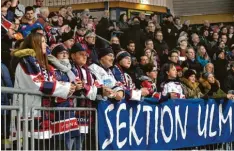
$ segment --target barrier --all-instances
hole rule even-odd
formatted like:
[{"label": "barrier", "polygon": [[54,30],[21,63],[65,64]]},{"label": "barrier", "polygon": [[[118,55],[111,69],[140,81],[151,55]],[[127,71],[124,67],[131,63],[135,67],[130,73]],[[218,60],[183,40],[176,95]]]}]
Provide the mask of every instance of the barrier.
[{"label": "barrier", "polygon": [[[29,108],[28,99],[27,101],[28,96],[49,96],[36,91],[25,90],[3,87],[1,87],[1,93],[18,94],[23,95],[23,106],[6,106],[2,105],[1,110],[5,112],[8,110],[17,112],[13,114],[11,113],[11,128],[8,128],[11,132],[10,138],[5,137],[4,141],[10,142],[11,146],[8,147],[4,144],[1,145],[2,150],[14,149],[15,150],[74,150],[72,149],[81,150],[98,150],[97,117],[97,111],[95,108],[65,107],[37,107]],[[84,97],[71,96],[72,101],[76,102],[76,99],[84,99]],[[16,135],[15,139],[17,144],[16,148],[13,144],[14,140],[11,136]],[[52,117],[43,115],[50,115],[52,112],[59,116]],[[3,124],[10,120],[10,118],[4,118]],[[5,129],[1,131],[6,134],[8,130],[5,125]],[[16,116],[17,120],[14,122],[14,114]],[[64,118],[65,113],[69,117]],[[39,112],[40,113],[40,117],[37,116]],[[30,111],[30,117],[28,114]],[[6,116],[7,114],[1,114]],[[69,149],[66,147],[71,147]]]}]

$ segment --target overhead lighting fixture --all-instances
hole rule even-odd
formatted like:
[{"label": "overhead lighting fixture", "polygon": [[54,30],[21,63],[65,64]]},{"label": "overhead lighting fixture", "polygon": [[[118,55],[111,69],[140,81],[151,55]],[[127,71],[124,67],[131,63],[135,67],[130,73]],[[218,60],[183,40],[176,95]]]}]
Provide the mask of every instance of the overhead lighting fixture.
[{"label": "overhead lighting fixture", "polygon": [[140,3],[143,4],[150,4],[149,1],[150,0],[140,0]]}]

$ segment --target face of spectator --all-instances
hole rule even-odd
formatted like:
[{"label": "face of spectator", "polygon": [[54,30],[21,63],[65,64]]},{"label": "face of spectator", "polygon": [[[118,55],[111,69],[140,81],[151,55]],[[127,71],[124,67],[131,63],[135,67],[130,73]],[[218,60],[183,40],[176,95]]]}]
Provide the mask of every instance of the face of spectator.
[{"label": "face of spectator", "polygon": [[88,24],[89,18],[87,15],[83,15],[82,18],[82,24],[84,25]]},{"label": "face of spectator", "polygon": [[223,41],[226,45],[227,40],[227,36],[226,35],[222,35],[221,37],[221,41]]},{"label": "face of spectator", "polygon": [[128,57],[124,57],[119,63],[121,66],[127,69],[130,68],[131,64],[131,57],[127,56]]},{"label": "face of spectator", "polygon": [[69,53],[68,52],[64,50],[64,51],[57,53],[57,59],[59,60],[68,59],[69,57]]},{"label": "face of spectator", "polygon": [[227,34],[228,32],[227,28],[223,28],[222,31],[223,34]]},{"label": "face of spectator", "polygon": [[219,45],[219,47],[223,49],[224,47],[225,49],[225,44],[222,40]]},{"label": "face of spectator", "polygon": [[89,36],[85,38],[87,43],[90,44],[94,45],[96,40],[97,39],[93,36]]},{"label": "face of spectator", "polygon": [[146,44],[146,48],[149,49],[153,49],[154,47],[153,41],[148,41]]},{"label": "face of spectator", "polygon": [[140,13],[139,16],[143,21],[145,18],[145,13]]},{"label": "face of spectator", "polygon": [[1,7],[1,12],[4,17],[5,15],[6,17],[7,13],[8,8],[6,7]]},{"label": "face of spectator", "polygon": [[173,22],[173,17],[171,16],[166,19],[170,22]]},{"label": "face of spectator", "polygon": [[147,72],[146,75],[152,79],[155,80],[157,77],[158,72],[157,71],[156,66],[151,72]]},{"label": "face of spectator", "polygon": [[124,15],[123,17],[123,21],[126,22],[127,22],[127,15]]},{"label": "face of spectator", "polygon": [[139,59],[141,59],[140,63],[141,65],[145,65],[145,64],[149,63],[149,60],[147,56],[143,56]]},{"label": "face of spectator", "polygon": [[78,52],[71,54],[71,57],[73,61],[74,61],[76,65],[80,66],[84,66],[86,64],[88,55],[86,51],[78,51]]},{"label": "face of spectator", "polygon": [[200,48],[200,52],[202,56],[206,54],[206,50],[204,46],[201,46]]},{"label": "face of spectator", "polygon": [[180,25],[181,24],[181,20],[180,19],[176,19],[175,22],[176,25]]},{"label": "face of spectator", "polygon": [[34,18],[34,11],[32,10],[28,11],[25,13],[25,15],[26,19],[29,20],[33,20]]},{"label": "face of spectator", "polygon": [[66,47],[66,48],[71,49],[74,44],[74,39],[71,39],[67,40],[63,43]]},{"label": "face of spectator", "polygon": [[59,9],[59,13],[62,17],[66,17],[67,9],[63,8],[60,10]]},{"label": "face of spectator", "polygon": [[133,53],[135,52],[135,43],[130,43],[127,47],[130,52]]},{"label": "face of spectator", "polygon": [[195,59],[195,53],[193,49],[188,49],[187,55],[188,59],[192,60]]},{"label": "face of spectator", "polygon": [[168,78],[171,79],[175,79],[177,76],[177,71],[175,66],[173,66],[173,67],[168,70],[170,71],[167,71]]},{"label": "face of spectator", "polygon": [[104,16],[105,18],[109,18],[109,11],[107,10],[104,11]]},{"label": "face of spectator", "polygon": [[172,53],[170,57],[169,56],[169,60],[175,63],[178,63],[179,55],[176,53]]},{"label": "face of spectator", "polygon": [[77,32],[79,35],[84,36],[86,32],[86,29],[82,28],[80,29],[78,29]]},{"label": "face of spectator", "polygon": [[204,23],[204,26],[209,27],[210,27],[210,24],[208,20],[207,19]]},{"label": "face of spectator", "polygon": [[59,16],[61,17],[58,17],[58,25],[61,26],[63,25],[63,17]]},{"label": "face of spectator", "polygon": [[208,30],[205,30],[203,34],[203,36],[208,37],[209,33]]},{"label": "face of spectator", "polygon": [[162,41],[163,39],[163,34],[161,32],[157,32],[156,34],[156,38],[158,41]]},{"label": "face of spectator", "polygon": [[213,33],[213,40],[218,41],[219,35],[218,33]]},{"label": "face of spectator", "polygon": [[187,47],[188,43],[186,40],[184,40],[180,42],[180,46],[185,47]]},{"label": "face of spectator", "polygon": [[72,13],[73,11],[72,7],[70,6],[68,7],[67,8],[67,12]]},{"label": "face of spectator", "polygon": [[151,22],[148,26],[148,28],[150,32],[154,32],[155,30],[155,25],[152,23]]},{"label": "face of spectator", "polygon": [[112,37],[111,40],[111,44],[119,44],[119,39],[116,37]]},{"label": "face of spectator", "polygon": [[93,28],[93,24],[92,23],[88,23],[87,25],[86,23],[86,29],[91,31]]},{"label": "face of spectator", "polygon": [[146,55],[149,59],[150,58],[152,54],[150,49],[146,49],[148,50],[145,50],[145,57]]},{"label": "face of spectator", "polygon": [[17,31],[19,28],[20,24],[20,20],[16,19],[15,18],[14,26],[15,24],[15,28],[13,28]]},{"label": "face of spectator", "polygon": [[193,73],[193,75],[191,75],[188,79],[191,83],[195,83],[196,79],[196,77]]},{"label": "face of spectator", "polygon": [[36,5],[42,7],[43,5],[43,0],[36,0]]},{"label": "face of spectator", "polygon": [[152,21],[157,22],[157,15],[155,15],[152,17]]},{"label": "face of spectator", "polygon": [[221,59],[225,59],[225,54],[226,53],[222,52],[217,56]]},{"label": "face of spectator", "polygon": [[42,37],[41,42],[42,47],[41,45],[42,51],[43,52],[41,53],[46,54],[46,50],[47,46],[46,41],[44,37]]},{"label": "face of spectator", "polygon": [[11,4],[11,1],[9,1],[6,3],[6,7],[9,8],[10,8]]},{"label": "face of spectator", "polygon": [[95,18],[94,20],[93,18],[94,25],[97,25],[98,23],[99,22],[97,18]]},{"label": "face of spectator", "polygon": [[100,59],[100,63],[106,68],[109,68],[113,66],[114,58],[114,54],[110,53],[106,55]]},{"label": "face of spectator", "polygon": [[234,33],[234,29],[232,25],[229,29],[229,34],[233,34]]},{"label": "face of spectator", "polygon": [[205,68],[207,72],[212,73],[213,73],[214,69],[214,68],[213,64],[208,63]]},{"label": "face of spectator", "polygon": [[192,39],[193,43],[199,43],[200,41],[199,37],[196,33],[195,36],[194,34]]},{"label": "face of spectator", "polygon": [[215,83],[215,79],[213,74],[209,74],[208,79],[207,79],[209,83]]}]

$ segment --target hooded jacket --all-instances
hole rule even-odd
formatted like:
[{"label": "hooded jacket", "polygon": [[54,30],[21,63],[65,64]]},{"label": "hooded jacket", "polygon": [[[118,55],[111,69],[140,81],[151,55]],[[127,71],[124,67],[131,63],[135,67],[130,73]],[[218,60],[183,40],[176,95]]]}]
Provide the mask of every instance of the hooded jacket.
[{"label": "hooded jacket", "polygon": [[[69,93],[70,86],[70,82],[61,82],[57,81],[52,71],[48,71],[41,67],[35,57],[37,55],[33,49],[23,49],[21,50],[16,50],[12,52],[13,56],[20,58],[20,61],[16,67],[14,88],[21,89],[25,89],[37,92],[40,91],[45,94],[53,96],[60,97],[66,99]],[[40,106],[49,107],[50,105],[50,98],[32,95],[28,95],[24,96],[20,94],[14,94],[13,99],[13,106],[18,106],[23,107],[23,101],[27,100],[28,113],[28,117],[31,117],[31,111],[33,107],[42,107]],[[57,131],[52,131],[52,129],[48,129],[49,125],[48,126],[49,122],[44,122],[48,120],[50,114],[43,114],[43,121],[38,121],[40,126],[45,131],[34,132],[35,139],[50,138]],[[41,112],[36,109],[33,113],[34,117],[42,117]],[[12,120],[13,126],[15,122],[14,120],[16,115],[16,111],[15,110],[12,114]]]}]

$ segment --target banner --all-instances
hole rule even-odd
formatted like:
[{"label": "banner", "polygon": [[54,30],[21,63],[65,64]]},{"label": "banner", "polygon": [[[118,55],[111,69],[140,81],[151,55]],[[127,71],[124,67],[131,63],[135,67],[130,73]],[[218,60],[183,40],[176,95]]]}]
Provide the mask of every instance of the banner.
[{"label": "banner", "polygon": [[162,150],[169,149],[176,149],[180,148],[227,142],[234,142],[234,136],[233,129],[234,131],[233,121],[234,123],[233,112],[234,102],[230,100],[226,101],[222,100],[218,101],[214,100],[190,99],[181,99],[179,100],[169,100],[161,104],[144,101],[140,102],[130,101],[123,101],[115,103],[108,101],[101,101],[98,106],[99,149],[104,150],[120,150],[118,149],[127,150],[154,150],[158,149]]}]

